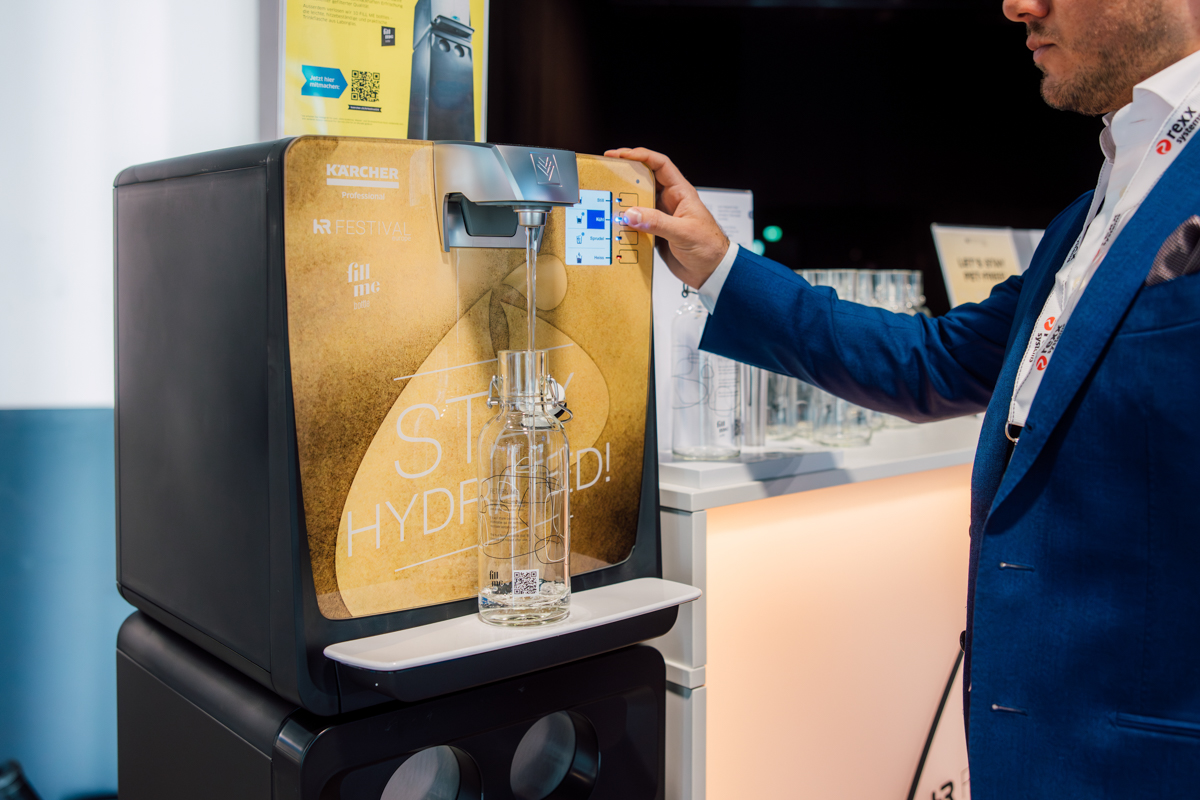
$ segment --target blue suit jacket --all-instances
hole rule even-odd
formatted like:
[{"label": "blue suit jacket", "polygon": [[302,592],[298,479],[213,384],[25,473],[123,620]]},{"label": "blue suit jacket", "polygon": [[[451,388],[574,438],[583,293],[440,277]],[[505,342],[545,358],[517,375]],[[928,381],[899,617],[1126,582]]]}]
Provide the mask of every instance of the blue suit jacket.
[{"label": "blue suit jacket", "polygon": [[1092,193],[1080,198],[1051,223],[1027,273],[998,285],[983,304],[962,306],[937,319],[899,315],[838,300],[831,289],[812,287],[786,268],[742,250],[720,294],[701,347],[810,382],[862,405],[922,422],[987,410],[973,469],[967,677],[972,796],[976,799],[1200,797],[1200,438],[1200,274],[1148,287],[1142,285],[1163,240],[1200,207],[1200,144],[1181,153],[1114,245],[1074,311],[1040,387],[1018,446],[1011,446],[1003,432],[1018,363],[1054,278],[1085,220]]}]

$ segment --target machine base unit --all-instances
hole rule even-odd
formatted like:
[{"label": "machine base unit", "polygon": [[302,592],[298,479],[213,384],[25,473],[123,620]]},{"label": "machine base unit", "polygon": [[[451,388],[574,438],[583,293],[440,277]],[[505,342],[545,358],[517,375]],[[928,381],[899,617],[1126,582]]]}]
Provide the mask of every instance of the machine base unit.
[{"label": "machine base unit", "polygon": [[655,649],[637,646],[420,703],[391,703],[336,717],[319,717],[278,696],[139,612],[126,620],[118,637],[118,716],[119,780],[122,800],[211,800],[452,800],[635,799],[664,797],[664,661]]}]

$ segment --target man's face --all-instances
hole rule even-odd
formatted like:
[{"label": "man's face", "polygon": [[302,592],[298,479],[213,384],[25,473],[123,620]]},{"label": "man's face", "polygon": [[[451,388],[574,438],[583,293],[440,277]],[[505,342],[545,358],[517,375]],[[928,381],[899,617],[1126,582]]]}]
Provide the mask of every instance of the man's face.
[{"label": "man's face", "polygon": [[1042,94],[1049,106],[1093,116],[1117,109],[1131,101],[1133,86],[1190,53],[1191,21],[1186,14],[1187,0],[1004,0],[1004,10],[1009,19],[1026,23],[1028,34],[1027,44],[1034,53],[1034,62],[1043,73]]}]

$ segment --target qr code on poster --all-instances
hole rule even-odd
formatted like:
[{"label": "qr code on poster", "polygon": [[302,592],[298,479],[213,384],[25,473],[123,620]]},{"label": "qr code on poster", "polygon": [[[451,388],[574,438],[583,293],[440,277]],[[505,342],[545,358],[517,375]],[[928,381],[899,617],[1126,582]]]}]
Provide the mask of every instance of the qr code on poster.
[{"label": "qr code on poster", "polygon": [[380,86],[380,73],[352,70],[351,97],[352,101],[367,102],[378,102],[378,98]]},{"label": "qr code on poster", "polygon": [[512,594],[515,596],[529,596],[539,594],[539,570],[534,569],[532,570],[513,570]]}]

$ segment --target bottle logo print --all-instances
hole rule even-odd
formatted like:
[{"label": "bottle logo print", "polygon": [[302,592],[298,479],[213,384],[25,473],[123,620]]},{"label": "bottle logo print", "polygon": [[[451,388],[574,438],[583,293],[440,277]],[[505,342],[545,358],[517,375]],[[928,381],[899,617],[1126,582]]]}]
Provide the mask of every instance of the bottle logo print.
[{"label": "bottle logo print", "polygon": [[537,185],[561,185],[555,154],[542,154],[532,153],[531,157],[534,167],[536,181]]}]

